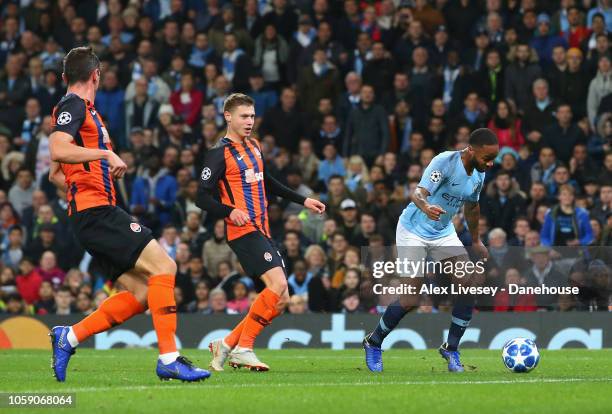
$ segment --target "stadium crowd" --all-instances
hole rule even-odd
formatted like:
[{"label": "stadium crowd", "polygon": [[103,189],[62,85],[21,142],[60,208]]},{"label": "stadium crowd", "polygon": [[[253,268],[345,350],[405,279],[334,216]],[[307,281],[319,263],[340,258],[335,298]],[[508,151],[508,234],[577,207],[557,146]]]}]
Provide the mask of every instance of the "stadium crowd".
[{"label": "stadium crowd", "polygon": [[[372,296],[367,255],[394,243],[396,223],[425,167],[440,151],[465,148],[471,130],[487,126],[497,133],[502,150],[482,192],[479,233],[492,252],[489,275],[500,284],[571,284],[583,287],[581,295],[542,299],[526,296],[517,301],[501,294],[485,307],[496,311],[567,310],[609,310],[610,296],[607,246],[612,245],[612,72],[611,59],[612,7],[609,0],[507,0],[400,0],[364,1],[302,0],[22,0],[1,2],[0,13],[0,312],[11,314],[54,314],[89,313],[114,290],[73,236],[67,216],[66,195],[48,182],[51,111],[66,91],[61,76],[62,57],[73,47],[90,45],[101,59],[103,77],[95,102],[119,154],[129,167],[125,177],[116,182],[117,203],[153,230],[178,267],[175,293],[179,311],[209,314],[246,313],[260,282],[246,277],[225,240],[224,221],[204,214],[195,204],[203,156],[224,133],[223,102],[230,92],[244,92],[256,99],[256,136],[262,143],[267,170],[302,195],[319,197],[328,204],[325,216],[312,215],[298,205],[269,199],[270,232],[281,247],[292,293],[288,312],[377,312],[385,305]],[[549,246],[589,247],[600,258],[585,265],[580,257],[563,273]],[[419,312],[447,310],[448,303],[424,297]],[[453,220],[461,239],[469,246],[470,236],[462,216]]]}]

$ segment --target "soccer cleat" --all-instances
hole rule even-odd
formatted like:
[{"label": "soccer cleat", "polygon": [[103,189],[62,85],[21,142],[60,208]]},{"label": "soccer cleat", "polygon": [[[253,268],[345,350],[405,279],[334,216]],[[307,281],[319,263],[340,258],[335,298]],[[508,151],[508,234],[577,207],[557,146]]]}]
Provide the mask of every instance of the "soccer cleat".
[{"label": "soccer cleat", "polygon": [[221,338],[217,340],[213,341],[209,344],[209,349],[213,356],[213,358],[208,366],[213,370],[219,372],[224,370],[223,366],[231,351],[231,349],[227,346],[225,344]]},{"label": "soccer cleat", "polygon": [[464,368],[460,360],[460,355],[459,351],[451,351],[447,349],[448,347],[447,343],[445,343],[440,346],[439,351],[440,355],[448,362],[448,372],[464,372]]},{"label": "soccer cleat", "polygon": [[185,356],[180,356],[173,362],[166,365],[161,362],[161,360],[158,360],[156,373],[160,380],[167,380],[176,379],[185,382],[195,382],[203,380],[210,377],[210,372],[206,370],[197,367],[189,360]]},{"label": "soccer cleat", "polygon": [[234,368],[247,368],[253,371],[269,371],[269,366],[259,360],[252,349],[242,348],[237,347],[229,355],[229,365]]},{"label": "soccer cleat", "polygon": [[67,339],[67,335],[70,328],[69,326],[54,326],[49,334],[52,346],[52,361],[51,366],[53,370],[54,377],[60,382],[64,382],[66,377],[66,372],[69,361],[71,357],[76,351],[74,347],[72,347]]},{"label": "soccer cleat", "polygon": [[369,370],[373,372],[382,372],[383,370],[382,352],[383,352],[381,348],[370,344],[368,341],[369,335],[364,338],[362,343],[365,353],[365,358],[366,364]]}]

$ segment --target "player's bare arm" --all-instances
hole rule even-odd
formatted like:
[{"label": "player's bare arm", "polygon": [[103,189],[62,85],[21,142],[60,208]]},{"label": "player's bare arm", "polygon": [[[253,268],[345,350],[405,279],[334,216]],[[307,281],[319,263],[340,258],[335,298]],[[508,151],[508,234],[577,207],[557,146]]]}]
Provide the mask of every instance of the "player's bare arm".
[{"label": "player's bare arm", "polygon": [[57,187],[61,189],[65,192],[67,191],[67,187],[65,181],[65,175],[62,170],[59,162],[52,161],[49,172],[49,180]]},{"label": "player's bare arm", "polygon": [[430,194],[428,190],[422,187],[417,187],[413,193],[411,197],[413,203],[421,210],[426,214],[428,218],[435,221],[439,221],[441,215],[447,212],[438,205],[431,205],[427,200]]},{"label": "player's bare arm", "polygon": [[480,216],[480,207],[478,202],[472,202],[466,201],[464,205],[464,216],[466,220],[468,227],[470,233],[472,238],[472,246],[478,255],[482,257],[488,257],[488,252],[482,241],[479,236],[478,225],[479,220]]},{"label": "player's bare arm", "polygon": [[119,156],[110,150],[95,149],[82,147],[72,144],[73,138],[71,135],[60,131],[54,131],[49,138],[49,144],[51,159],[54,162],[69,164],[77,164],[95,161],[104,159],[108,161],[111,173],[114,178],[121,178],[124,174],[127,168],[126,164],[121,160]]}]

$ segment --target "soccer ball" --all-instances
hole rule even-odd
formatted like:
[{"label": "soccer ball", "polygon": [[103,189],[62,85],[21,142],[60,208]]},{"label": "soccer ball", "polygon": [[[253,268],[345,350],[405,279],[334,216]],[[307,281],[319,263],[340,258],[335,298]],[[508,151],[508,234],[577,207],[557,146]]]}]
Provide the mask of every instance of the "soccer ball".
[{"label": "soccer ball", "polygon": [[511,371],[517,373],[522,373],[529,372],[535,368],[539,363],[540,357],[536,344],[533,340],[519,337],[508,341],[503,348],[502,355],[502,359],[505,366]]}]

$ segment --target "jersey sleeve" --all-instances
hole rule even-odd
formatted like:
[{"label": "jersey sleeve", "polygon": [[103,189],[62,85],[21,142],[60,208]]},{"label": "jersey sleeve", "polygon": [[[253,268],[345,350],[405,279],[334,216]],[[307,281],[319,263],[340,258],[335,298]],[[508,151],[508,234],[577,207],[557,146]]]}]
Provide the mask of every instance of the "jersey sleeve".
[{"label": "jersey sleeve", "polygon": [[55,115],[55,121],[53,127],[53,132],[58,131],[66,133],[74,137],[76,137],[85,119],[85,113],[86,109],[85,102],[76,96],[73,96],[61,101],[56,108]]},{"label": "jersey sleeve", "polygon": [[220,179],[224,176],[226,168],[224,153],[224,147],[217,147],[208,151],[204,158],[204,165],[200,175],[200,179],[196,204],[199,208],[211,212],[214,216],[228,217],[233,209],[233,208],[219,202],[217,198]]},{"label": "jersey sleeve", "polygon": [[448,179],[448,171],[449,157],[443,154],[439,154],[438,156],[434,157],[423,173],[418,186],[426,189],[432,195],[444,181]]}]

